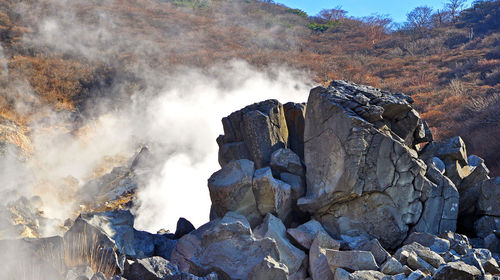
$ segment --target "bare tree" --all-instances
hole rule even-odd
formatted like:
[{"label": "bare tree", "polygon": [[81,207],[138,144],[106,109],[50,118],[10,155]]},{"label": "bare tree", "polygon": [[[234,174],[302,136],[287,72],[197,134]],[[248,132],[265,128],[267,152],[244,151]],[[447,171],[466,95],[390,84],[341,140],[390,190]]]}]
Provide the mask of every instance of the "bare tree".
[{"label": "bare tree", "polygon": [[431,8],[427,6],[419,6],[421,7],[417,7],[411,11],[407,14],[407,24],[409,28],[418,32],[422,34],[424,33],[431,27],[432,23],[432,8]]},{"label": "bare tree", "polygon": [[335,7],[337,8],[329,9],[324,9],[320,11],[319,16],[322,20],[324,20],[328,22],[334,22],[339,21],[347,16],[347,11],[343,10],[340,6]]},{"label": "bare tree", "polygon": [[432,21],[434,26],[437,27],[441,27],[445,25],[449,20],[450,15],[449,15],[448,11],[447,11],[443,9],[439,10],[439,8],[432,16]]},{"label": "bare tree", "polygon": [[386,16],[382,15],[377,15],[361,18],[364,24],[364,28],[366,33],[370,39],[373,46],[374,44],[388,34],[392,22],[392,19]]},{"label": "bare tree", "polygon": [[459,14],[466,2],[466,0],[448,0],[448,1],[445,6],[448,10],[449,13],[451,17],[451,21],[454,25],[455,24]]}]

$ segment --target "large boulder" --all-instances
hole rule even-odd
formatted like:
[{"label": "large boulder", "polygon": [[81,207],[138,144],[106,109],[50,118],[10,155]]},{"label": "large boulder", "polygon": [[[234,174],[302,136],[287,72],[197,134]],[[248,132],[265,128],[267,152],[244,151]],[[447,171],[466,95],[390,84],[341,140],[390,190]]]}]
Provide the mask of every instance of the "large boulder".
[{"label": "large boulder", "polygon": [[486,215],[491,216],[500,217],[500,204],[498,203],[500,200],[500,177],[496,177],[488,180],[483,181],[480,190],[480,196],[478,202],[478,209],[481,215]]},{"label": "large boulder", "polygon": [[413,144],[415,130],[420,119],[411,107],[412,99],[400,94],[392,94],[372,88],[335,80],[328,88],[319,87],[312,90],[309,97],[305,121],[304,141],[307,189],[306,197],[299,199],[298,203],[301,208],[312,213],[326,228],[333,235],[347,234],[356,235],[367,233],[377,238],[386,247],[394,248],[404,240],[411,226],[419,221],[424,207],[423,186],[431,183],[425,178],[426,166],[418,157]]},{"label": "large boulder", "polygon": [[211,176],[208,182],[209,189],[212,202],[212,210],[215,217],[222,217],[228,212],[232,211],[245,216],[253,227],[257,226],[262,220],[265,215],[269,213],[275,215],[287,224],[291,219],[290,215],[292,211],[292,187],[288,184],[280,180],[274,178],[270,166],[255,170],[253,162],[245,159],[235,161],[232,161]]},{"label": "large boulder", "polygon": [[172,254],[172,261],[178,265],[180,271],[201,276],[206,275],[207,272],[214,271],[224,279],[248,279],[249,275],[259,276],[262,279],[272,279],[268,277],[282,274],[279,270],[285,269],[288,276],[288,268],[280,260],[280,251],[275,240],[268,237],[258,239],[253,233],[249,223],[245,217],[233,212],[228,212],[223,218],[214,220],[204,225],[192,232],[182,237],[178,242]]},{"label": "large boulder", "polygon": [[287,147],[288,139],[288,130],[283,105],[276,100],[267,100],[246,107],[229,115],[229,116],[222,119],[224,134],[220,136],[217,140],[219,147],[219,163],[223,167],[233,160],[248,159],[254,162],[257,169],[268,166],[271,158],[271,154],[278,149]]},{"label": "large boulder", "polygon": [[440,280],[454,279],[459,280],[470,280],[481,279],[481,274],[480,270],[473,266],[464,263],[459,261],[457,262],[451,262],[444,265],[439,268],[434,274],[433,279]]},{"label": "large boulder", "polygon": [[261,215],[258,209],[252,186],[255,169],[253,161],[242,159],[229,162],[220,170],[215,173],[209,178],[208,183],[212,204],[212,208],[217,217],[222,217],[229,211],[235,212],[245,216],[253,226],[258,225],[262,220]]}]

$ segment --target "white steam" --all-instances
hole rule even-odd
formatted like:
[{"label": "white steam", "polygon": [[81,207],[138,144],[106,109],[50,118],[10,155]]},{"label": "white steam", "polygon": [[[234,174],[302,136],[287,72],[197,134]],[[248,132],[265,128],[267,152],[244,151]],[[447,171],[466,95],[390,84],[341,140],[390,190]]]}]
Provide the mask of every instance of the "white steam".
[{"label": "white steam", "polygon": [[[94,118],[88,120],[75,132],[73,114],[45,109],[44,118],[31,126],[30,136],[33,148],[32,159],[23,165],[28,171],[18,172],[9,168],[8,178],[30,178],[33,186],[21,195],[41,195],[46,216],[60,220],[73,216],[75,209],[75,192],[92,177],[95,169],[105,158],[120,155],[131,156],[140,145],[148,144],[159,161],[154,163],[161,168],[148,182],[141,184],[136,194],[137,200],[135,227],[153,232],[163,228],[174,230],[178,217],[185,217],[198,227],[208,220],[210,205],[207,180],[218,168],[216,137],[222,133],[221,118],[247,105],[268,99],[277,99],[282,102],[305,102],[310,86],[309,74],[280,66],[271,66],[259,70],[240,60],[232,60],[215,64],[208,69],[186,67],[173,68],[159,62],[183,52],[185,48],[204,50],[202,43],[208,35],[196,29],[184,33],[181,25],[175,26],[159,22],[157,28],[143,32],[130,25],[130,33],[124,32],[130,19],[124,20],[112,12],[114,1],[58,0],[44,0],[29,5],[20,3],[17,10],[33,31],[25,35],[22,43],[57,53],[63,53],[114,67],[122,56],[135,58],[122,70],[143,83],[132,93],[127,78],[116,77],[108,95],[119,96],[120,103],[111,104],[105,98],[86,108]],[[238,16],[252,31],[247,39],[249,49],[258,51],[260,45],[271,44],[288,49],[295,41],[293,30],[286,34],[286,40],[275,40],[273,35],[286,31],[278,25],[265,30],[261,23],[234,12],[242,8],[228,1],[228,18],[217,18],[216,23],[222,25]],[[143,2],[152,10],[162,8],[167,15],[171,6],[147,0]],[[18,103],[18,111],[29,112],[29,104]],[[182,34],[171,41],[170,34]],[[32,92],[29,87],[18,92]],[[90,8],[98,4],[105,8]],[[51,234],[52,230],[46,229],[45,234]]]},{"label": "white steam", "polygon": [[[137,210],[136,226],[141,229],[153,231],[163,228],[174,229],[178,218],[184,217],[191,221],[196,227],[208,221],[210,202],[207,181],[211,174],[219,169],[217,154],[218,149],[215,139],[222,131],[221,119],[232,112],[252,103],[272,98],[285,102],[289,101],[304,102],[308,94],[307,75],[278,68],[273,69],[274,78],[270,78],[267,74],[258,71],[245,63],[236,61],[217,69],[217,75],[208,75],[192,70],[188,73],[179,73],[176,84],[168,85],[158,98],[152,101],[147,110],[151,122],[147,128],[152,141],[160,141],[168,149],[172,146],[171,153],[165,160],[160,174],[152,178],[146,187],[140,190],[138,194],[140,206]],[[220,87],[221,80],[236,81],[238,83],[227,87]]]}]

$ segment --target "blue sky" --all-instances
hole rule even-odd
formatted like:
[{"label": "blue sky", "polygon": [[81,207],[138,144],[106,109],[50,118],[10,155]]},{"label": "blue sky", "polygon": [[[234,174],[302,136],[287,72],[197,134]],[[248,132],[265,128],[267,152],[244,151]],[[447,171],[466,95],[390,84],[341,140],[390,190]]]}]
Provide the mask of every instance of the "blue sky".
[{"label": "blue sky", "polygon": [[[306,12],[310,15],[316,15],[321,10],[327,8],[332,8],[340,6],[345,10],[348,11],[348,15],[357,17],[368,16],[373,14],[388,15],[396,22],[404,22],[406,18],[406,14],[415,7],[425,5],[437,9],[441,9],[446,1],[447,0],[363,0],[275,0],[275,2],[281,3],[293,8],[298,8]],[[466,6],[469,7],[474,0],[468,0]]]}]

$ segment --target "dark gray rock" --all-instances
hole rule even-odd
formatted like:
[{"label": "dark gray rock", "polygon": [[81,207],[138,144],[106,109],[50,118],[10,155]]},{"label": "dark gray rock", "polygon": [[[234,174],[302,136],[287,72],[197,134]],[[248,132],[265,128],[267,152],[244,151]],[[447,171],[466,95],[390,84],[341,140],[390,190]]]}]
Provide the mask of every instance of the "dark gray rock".
[{"label": "dark gray rock", "polygon": [[493,216],[500,217],[500,204],[497,202],[500,201],[500,177],[496,177],[488,180],[483,181],[480,188],[481,194],[478,201],[478,208],[479,212],[483,215],[488,215]]},{"label": "dark gray rock", "polygon": [[306,103],[294,103],[290,102],[283,105],[285,112],[285,116],[288,129],[289,133],[289,141],[288,141],[290,149],[294,151],[302,160],[304,157],[304,133],[305,121]]},{"label": "dark gray rock", "polygon": [[270,214],[267,214],[262,224],[257,227],[254,231],[255,236],[259,238],[269,238],[273,239],[276,243],[278,250],[279,256],[281,261],[287,268],[289,274],[291,275],[297,273],[301,269],[305,262],[306,254],[302,251],[290,243],[286,236],[286,229],[284,225],[281,220]]},{"label": "dark gray rock", "polygon": [[174,238],[178,239],[196,229],[195,228],[192,224],[192,223],[187,220],[187,219],[180,217],[177,223],[176,230]]},{"label": "dark gray rock", "polygon": [[483,216],[475,221],[474,225],[474,229],[477,236],[484,238],[489,235],[494,233],[494,231],[500,229],[500,217],[488,216]]},{"label": "dark gray rock", "polygon": [[[276,241],[270,238],[257,239],[253,234],[250,225],[244,216],[238,214],[233,212],[229,212],[221,219],[214,220],[179,239],[175,249],[172,255],[172,261],[176,263],[182,272],[200,274],[215,271],[224,278],[237,279],[245,279],[252,273],[261,276],[265,273],[269,275],[276,275],[277,271],[281,266],[275,267],[272,263],[280,263],[280,256]],[[269,264],[262,264],[263,259],[267,259]]]},{"label": "dark gray rock", "polygon": [[370,251],[373,255],[376,261],[376,262],[379,266],[392,256],[382,247],[382,246],[378,241],[377,239],[373,239],[369,240],[363,240],[351,248],[355,250],[366,251]]},{"label": "dark gray rock", "polygon": [[451,232],[446,232],[442,234],[441,233],[440,237],[449,241],[450,243],[450,248],[456,252],[461,255],[463,255],[467,254],[470,249],[472,249],[472,248],[467,237],[467,236]]},{"label": "dark gray rock", "polygon": [[277,174],[285,172],[293,174],[300,176],[304,176],[304,169],[301,163],[299,156],[290,149],[286,149],[282,148],[283,149],[279,149],[272,153],[270,165],[273,170]]},{"label": "dark gray rock", "polygon": [[[408,264],[408,259],[411,254],[413,254],[427,263],[431,265],[435,268],[438,268],[441,264],[445,263],[444,259],[438,254],[432,251],[428,248],[421,245],[419,243],[413,242],[413,243],[405,245],[396,251],[394,257],[404,265]],[[412,269],[420,269],[418,268],[414,268],[409,265]]]},{"label": "dark gray rock", "polygon": [[254,163],[246,159],[231,161],[220,170],[215,173],[209,178],[208,183],[212,204],[212,208],[217,217],[223,217],[227,212],[232,211],[245,216],[253,226],[260,224],[262,218],[257,208],[256,200],[252,188],[253,177],[255,172]]},{"label": "dark gray rock", "polygon": [[427,247],[431,250],[439,254],[447,252],[450,250],[450,241],[425,232],[414,232],[409,235],[409,237],[404,241],[404,245],[413,243],[414,242],[421,244],[423,246]]},{"label": "dark gray rock", "polygon": [[288,224],[292,218],[289,216],[292,210],[292,191],[291,186],[282,181],[273,178],[271,168],[268,167],[256,170],[253,179],[252,188],[259,213],[264,216],[268,213],[275,215],[285,223]]},{"label": "dark gray rock", "polygon": [[403,266],[399,261],[392,257],[391,257],[383,264],[382,265],[380,270],[385,274],[390,275],[396,275],[402,273],[403,273]]},{"label": "dark gray rock", "polygon": [[[219,162],[223,168],[231,160],[248,159],[254,162],[257,169],[264,167],[269,165],[271,154],[278,149],[287,147],[288,135],[287,123],[285,118],[283,105],[276,100],[267,100],[262,102],[251,105],[233,113],[222,120],[224,131],[224,135],[220,137],[218,141],[219,147]],[[229,148],[228,145],[233,145],[233,148]]]},{"label": "dark gray rock", "polygon": [[433,279],[440,280],[456,279],[457,280],[470,280],[481,279],[481,273],[476,267],[466,264],[462,262],[450,262],[440,267],[436,272],[433,277]]},{"label": "dark gray rock", "polygon": [[160,257],[152,257],[143,259],[127,260],[125,263],[125,267],[123,275],[126,279],[131,280],[162,280],[169,276],[173,276],[179,272],[177,266],[166,260]]},{"label": "dark gray rock", "polygon": [[296,243],[306,250],[309,250],[312,243],[318,232],[321,232],[328,235],[320,223],[313,219],[304,224],[300,225],[300,226],[295,228],[291,228],[287,230],[288,235],[290,235]]},{"label": "dark gray rock", "polygon": [[293,205],[296,205],[296,201],[301,197],[304,196],[306,190],[304,180],[302,177],[289,173],[284,172],[280,174],[280,179],[291,186],[292,196]]},{"label": "dark gray rock", "polygon": [[318,231],[310,247],[309,254],[309,273],[313,280],[326,279],[333,279],[334,273],[331,268],[326,255],[326,251],[329,249],[334,249],[338,250],[340,248],[340,244],[336,241],[332,239],[329,235],[321,231]]},{"label": "dark gray rock", "polygon": [[367,251],[343,251],[327,249],[326,248],[325,253],[329,266],[336,268],[340,267],[349,271],[368,270],[378,270],[379,267],[376,263],[372,253]]}]

